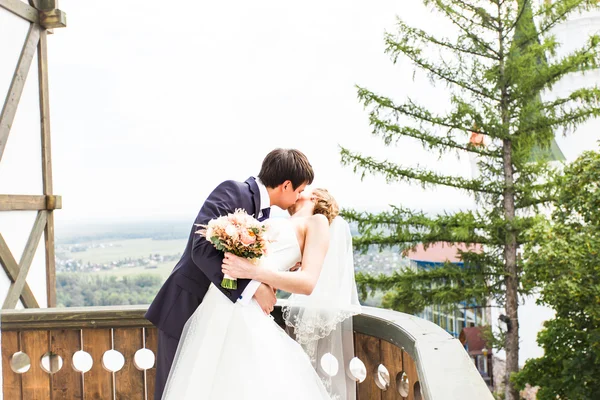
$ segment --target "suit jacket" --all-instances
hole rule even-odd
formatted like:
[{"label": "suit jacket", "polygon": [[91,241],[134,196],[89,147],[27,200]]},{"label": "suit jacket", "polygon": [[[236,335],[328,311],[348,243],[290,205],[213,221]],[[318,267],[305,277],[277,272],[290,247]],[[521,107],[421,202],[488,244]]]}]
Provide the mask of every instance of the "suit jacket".
[{"label": "suit jacket", "polygon": [[232,302],[236,302],[250,281],[243,279],[238,280],[238,288],[234,290],[226,289],[220,286],[223,275],[221,268],[224,255],[202,236],[196,233],[199,228],[195,224],[205,225],[212,219],[232,213],[237,209],[244,209],[249,214],[258,217],[260,210],[260,195],[258,185],[253,177],[244,182],[226,181],[220,184],[208,197],[200,210],[192,227],[186,248],[181,258],[148,309],[145,317],[161,330],[173,337],[179,339],[186,321],[190,318],[202,301],[211,283],[215,284]]}]

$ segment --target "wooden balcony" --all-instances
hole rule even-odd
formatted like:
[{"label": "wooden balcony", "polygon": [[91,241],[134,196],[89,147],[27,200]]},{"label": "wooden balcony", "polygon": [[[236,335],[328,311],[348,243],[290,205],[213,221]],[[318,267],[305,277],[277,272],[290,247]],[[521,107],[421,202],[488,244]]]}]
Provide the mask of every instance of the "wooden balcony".
[{"label": "wooden balcony", "polygon": [[[147,306],[119,306],[113,307],[34,309],[2,311],[1,325],[3,393],[5,399],[16,400],[132,399],[147,400],[153,399],[155,369],[153,359],[157,345],[156,329],[143,316]],[[356,355],[366,366],[366,378],[357,384],[359,400],[453,400],[492,400],[490,392],[459,342],[436,325],[416,317],[391,311],[365,307],[364,313],[354,318]],[[281,316],[279,306],[274,314],[281,324]]]}]

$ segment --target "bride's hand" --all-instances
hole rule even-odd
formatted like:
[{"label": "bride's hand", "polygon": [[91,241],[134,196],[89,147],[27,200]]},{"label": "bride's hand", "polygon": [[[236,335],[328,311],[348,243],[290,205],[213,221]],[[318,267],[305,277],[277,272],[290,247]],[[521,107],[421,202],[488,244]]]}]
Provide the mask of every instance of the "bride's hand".
[{"label": "bride's hand", "polygon": [[245,258],[239,257],[230,253],[225,253],[222,266],[222,272],[227,275],[233,278],[240,279],[254,279],[257,277],[257,273],[260,267],[253,264]]}]

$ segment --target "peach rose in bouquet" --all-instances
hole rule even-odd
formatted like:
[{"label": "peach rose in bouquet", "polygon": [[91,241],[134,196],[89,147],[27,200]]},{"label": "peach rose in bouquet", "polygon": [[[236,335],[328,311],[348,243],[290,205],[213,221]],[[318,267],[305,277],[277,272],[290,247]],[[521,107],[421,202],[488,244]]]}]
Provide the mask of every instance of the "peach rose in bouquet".
[{"label": "peach rose in bouquet", "polygon": [[[212,243],[217,250],[230,253],[256,262],[267,253],[268,244],[273,241],[267,236],[267,225],[247,214],[245,210],[240,209],[236,209],[235,212],[209,221],[207,225],[201,225],[201,229],[195,232],[205,237],[208,241]],[[222,287],[230,289],[237,289],[237,279],[225,275],[221,283]]]}]

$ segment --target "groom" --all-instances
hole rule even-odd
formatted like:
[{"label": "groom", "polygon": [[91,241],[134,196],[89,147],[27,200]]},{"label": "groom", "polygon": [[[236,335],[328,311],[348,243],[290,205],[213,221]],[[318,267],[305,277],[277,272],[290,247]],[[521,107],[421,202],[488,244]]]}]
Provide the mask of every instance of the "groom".
[{"label": "groom", "polygon": [[269,217],[271,205],[275,205],[285,210],[296,203],[300,194],[308,184],[312,183],[314,176],[312,167],[303,153],[293,149],[275,149],[264,158],[258,178],[250,178],[244,182],[230,181],[223,182],[211,193],[202,206],[191,230],[187,245],[181,258],[148,309],[145,317],[158,328],[158,348],[155,393],[155,399],[160,400],[171,368],[184,325],[200,304],[212,283],[233,302],[249,303],[253,297],[266,313],[271,313],[277,300],[271,287],[259,282],[240,279],[236,290],[225,289],[220,286],[223,275],[221,271],[223,253],[217,250],[203,237],[195,232],[199,229],[196,224],[206,224],[212,219],[231,213],[240,208],[262,221]]}]

